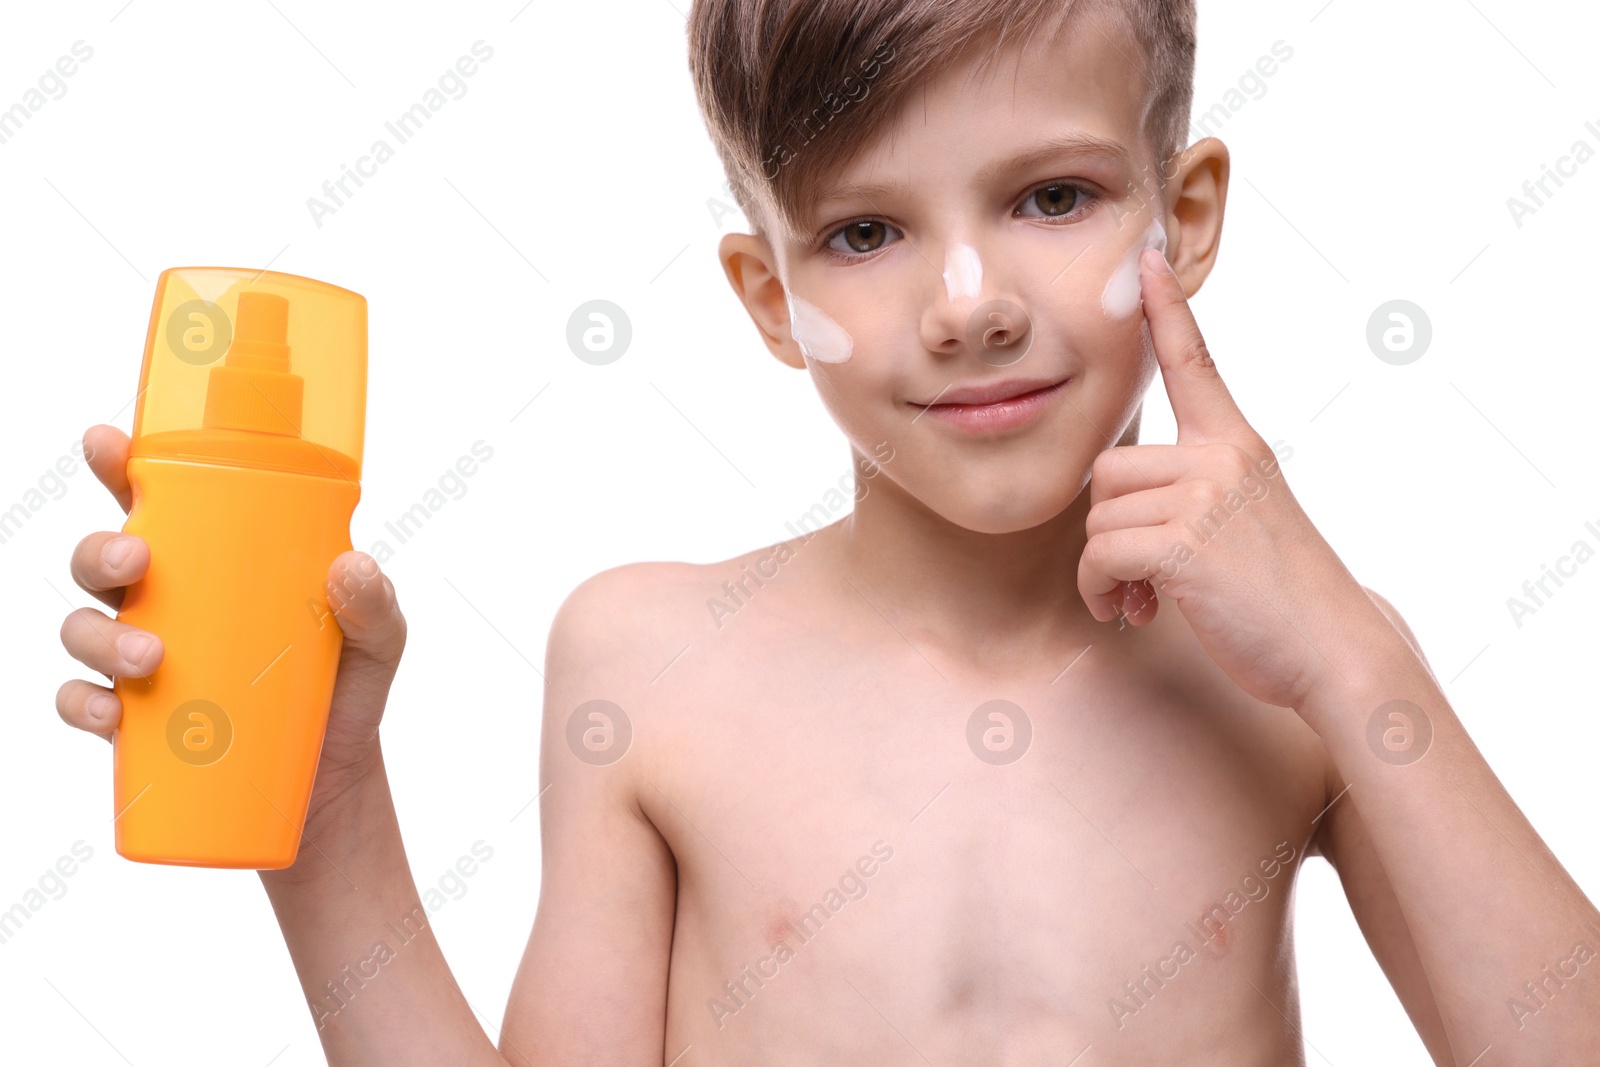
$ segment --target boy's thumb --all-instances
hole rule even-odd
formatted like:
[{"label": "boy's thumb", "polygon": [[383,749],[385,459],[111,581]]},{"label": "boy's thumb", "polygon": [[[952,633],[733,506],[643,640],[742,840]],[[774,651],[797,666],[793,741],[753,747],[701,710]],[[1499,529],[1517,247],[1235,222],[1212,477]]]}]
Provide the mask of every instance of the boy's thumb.
[{"label": "boy's thumb", "polygon": [[353,550],[338,556],[330,567],[326,588],[329,606],[344,633],[347,650],[392,667],[398,660],[405,642],[405,622],[399,608],[393,584],[381,571],[375,559],[366,553]]}]

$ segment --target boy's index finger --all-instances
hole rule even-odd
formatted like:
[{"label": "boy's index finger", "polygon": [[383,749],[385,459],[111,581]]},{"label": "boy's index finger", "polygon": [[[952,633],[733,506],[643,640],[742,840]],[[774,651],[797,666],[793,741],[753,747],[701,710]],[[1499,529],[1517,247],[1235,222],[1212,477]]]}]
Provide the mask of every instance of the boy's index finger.
[{"label": "boy's index finger", "polygon": [[1143,253],[1140,272],[1144,308],[1163,379],[1178,426],[1178,445],[1225,439],[1248,425],[1215,367],[1181,285],[1161,251],[1149,249]]},{"label": "boy's index finger", "polygon": [[99,424],[88,429],[83,436],[85,463],[112,494],[126,514],[132,509],[132,490],[126,473],[131,443],[127,435],[117,428],[106,424]]}]

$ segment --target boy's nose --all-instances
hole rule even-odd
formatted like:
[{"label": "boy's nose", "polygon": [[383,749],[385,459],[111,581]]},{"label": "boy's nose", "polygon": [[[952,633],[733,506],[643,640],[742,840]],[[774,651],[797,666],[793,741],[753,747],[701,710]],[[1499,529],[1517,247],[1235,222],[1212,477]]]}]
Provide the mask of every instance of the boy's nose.
[{"label": "boy's nose", "polygon": [[943,275],[948,299],[954,302],[962,298],[975,298],[981,293],[983,277],[983,264],[978,251],[970,245],[958,241],[951,244],[946,251]]},{"label": "boy's nose", "polygon": [[973,311],[968,321],[968,348],[984,362],[997,366],[1007,366],[1016,362],[1026,355],[1034,336],[1031,320],[1024,308],[1011,300],[1001,297],[984,302]]},{"label": "boy's nose", "polygon": [[965,351],[992,365],[1005,366],[1017,362],[1027,353],[1035,331],[1020,296],[1003,286],[1000,274],[986,270],[987,265],[978,248],[957,239],[944,246],[943,271],[929,293],[930,300],[923,317],[924,342],[930,350],[950,354]]}]

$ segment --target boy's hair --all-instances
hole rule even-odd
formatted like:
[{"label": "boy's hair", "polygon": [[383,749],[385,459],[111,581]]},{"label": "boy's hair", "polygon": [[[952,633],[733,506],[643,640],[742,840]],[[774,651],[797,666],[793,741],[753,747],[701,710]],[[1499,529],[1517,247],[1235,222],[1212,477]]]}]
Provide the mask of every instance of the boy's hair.
[{"label": "boy's hair", "polygon": [[[1148,91],[1141,131],[1158,167],[1143,183],[1158,188],[1166,174],[1163,165],[1184,146],[1192,100],[1195,44],[1195,0],[695,0],[688,21],[689,63],[700,107],[735,198],[758,235],[771,239],[766,226],[775,222],[797,235],[806,209],[826,182],[894,118],[908,97],[980,45],[992,44],[977,66],[980,71],[1008,45],[1041,37],[1052,41],[1076,10],[1106,10],[1129,34],[1114,45],[1130,63],[1139,62]],[[1137,55],[1128,54],[1127,39],[1137,42]]]}]

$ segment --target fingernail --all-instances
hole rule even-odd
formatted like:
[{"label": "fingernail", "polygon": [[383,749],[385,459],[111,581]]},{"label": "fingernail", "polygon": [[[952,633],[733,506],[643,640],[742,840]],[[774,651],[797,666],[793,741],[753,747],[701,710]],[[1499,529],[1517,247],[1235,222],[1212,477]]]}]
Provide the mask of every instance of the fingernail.
[{"label": "fingernail", "polygon": [[150,637],[144,634],[126,633],[118,640],[117,647],[120,654],[129,662],[137,664],[150,649],[152,644]]},{"label": "fingernail", "polygon": [[126,562],[133,548],[133,539],[125,537],[120,537],[107,542],[103,549],[103,559],[113,570],[117,570]]},{"label": "fingernail", "polygon": [[117,711],[118,701],[112,694],[98,693],[90,696],[86,704],[86,711],[91,718],[100,721],[108,721]]},{"label": "fingernail", "polygon": [[1170,264],[1162,252],[1154,248],[1147,248],[1143,254],[1146,264],[1153,270],[1158,273],[1170,275],[1174,273]]}]

